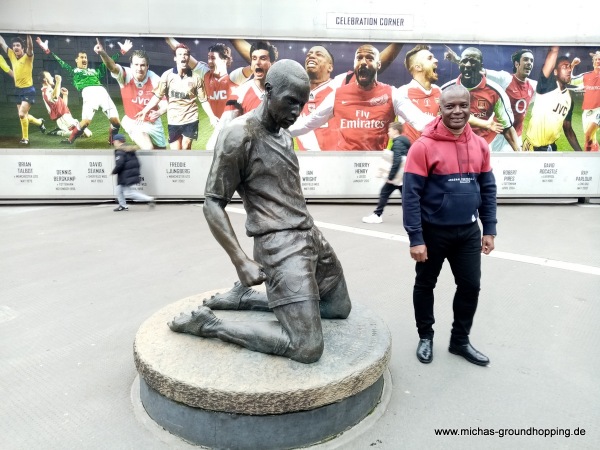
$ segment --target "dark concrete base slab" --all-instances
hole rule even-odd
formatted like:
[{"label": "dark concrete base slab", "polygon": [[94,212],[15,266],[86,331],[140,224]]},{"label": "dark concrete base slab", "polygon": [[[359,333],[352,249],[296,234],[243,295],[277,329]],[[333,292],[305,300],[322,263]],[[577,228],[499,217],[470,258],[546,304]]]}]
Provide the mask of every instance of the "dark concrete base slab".
[{"label": "dark concrete base slab", "polygon": [[171,400],[161,395],[140,378],[140,399],[148,415],[158,424],[171,433],[180,437],[191,443],[215,449],[264,450],[282,450],[308,446],[332,438],[356,425],[376,407],[380,399],[384,382],[383,377],[363,391],[337,403],[310,410],[284,414],[258,416],[226,413],[195,408]]}]

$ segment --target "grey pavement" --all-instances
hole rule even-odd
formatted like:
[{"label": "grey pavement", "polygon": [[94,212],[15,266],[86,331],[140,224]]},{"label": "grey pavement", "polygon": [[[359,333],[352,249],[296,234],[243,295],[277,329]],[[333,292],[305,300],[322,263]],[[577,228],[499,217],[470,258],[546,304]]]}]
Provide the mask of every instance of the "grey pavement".
[{"label": "grey pavement", "polygon": [[[436,318],[433,363],[424,366],[414,357],[418,339],[414,323],[411,294],[414,272],[398,203],[387,206],[382,225],[364,225],[360,219],[372,211],[374,204],[333,204],[309,203],[309,208],[343,264],[352,298],[363,303],[382,317],[391,331],[393,345],[385,401],[368,420],[327,444],[328,448],[393,450],[398,449],[600,449],[600,326],[600,209],[599,205],[561,204],[550,205],[500,204],[496,252],[483,259],[482,293],[470,341],[490,358],[493,364],[483,369],[447,352],[452,315],[453,279],[446,264],[436,290]],[[113,213],[114,203],[96,204],[0,205],[0,449],[188,449],[193,447],[153,425],[136,400],[136,371],[133,360],[133,340],[140,325],[157,310],[184,297],[215,289],[228,289],[236,279],[235,270],[209,231],[199,203],[160,203],[153,211],[144,205],[131,205],[129,212]],[[251,239],[245,236],[241,203],[233,203],[230,216],[243,247],[251,254]],[[439,429],[463,429],[473,435],[438,436]],[[564,434],[545,437],[531,434],[541,431]]]}]

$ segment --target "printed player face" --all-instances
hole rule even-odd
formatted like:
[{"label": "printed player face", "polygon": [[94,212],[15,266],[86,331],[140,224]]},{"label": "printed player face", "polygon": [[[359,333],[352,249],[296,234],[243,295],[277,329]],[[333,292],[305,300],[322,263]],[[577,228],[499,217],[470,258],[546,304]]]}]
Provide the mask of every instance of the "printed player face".
[{"label": "printed player face", "polygon": [[438,60],[434,56],[429,50],[420,50],[416,55],[415,64],[421,65],[423,71],[426,79],[431,82],[437,81],[438,79],[437,69],[438,65]]},{"label": "printed player face", "polygon": [[146,77],[148,70],[148,64],[146,59],[138,56],[133,56],[132,58],[130,67],[133,72],[134,76],[137,81],[143,81]]},{"label": "printed player face", "polygon": [[566,61],[561,61],[558,65],[554,72],[556,77],[559,82],[565,83],[570,83],[571,79],[572,72],[572,68],[570,62]]},{"label": "printed player face", "polygon": [[209,68],[212,72],[223,73],[227,70],[227,61],[221,58],[218,52],[208,52],[207,61]]},{"label": "printed player face", "polygon": [[307,52],[305,62],[305,69],[310,78],[314,78],[319,79],[327,77],[333,70],[333,64],[326,49],[320,45],[313,47]]},{"label": "printed player face", "polygon": [[183,48],[180,48],[176,49],[174,60],[178,69],[183,70],[187,69],[190,57],[189,52],[187,49]]},{"label": "printed player face", "polygon": [[470,97],[469,92],[452,90],[450,91],[444,91],[440,99],[440,111],[444,125],[450,129],[459,130],[467,124],[470,116]]},{"label": "printed player face", "polygon": [[516,75],[520,80],[524,80],[526,78],[530,75],[533,68],[534,58],[533,54],[529,52],[524,52],[521,56],[520,60],[515,63],[516,71]]},{"label": "printed player face", "polygon": [[12,49],[16,57],[19,58],[23,56],[24,55],[24,51],[23,47],[20,42],[13,42],[12,45]]},{"label": "printed player face", "polygon": [[482,67],[482,57],[480,52],[476,51],[476,49],[467,48],[462,54],[459,63],[459,69],[461,73],[461,84],[462,84],[468,87],[474,87],[480,82],[482,77],[481,73]]},{"label": "printed player face", "polygon": [[49,72],[44,72],[44,81],[52,87],[56,84],[55,83],[54,79],[50,74]]},{"label": "printed player face", "polygon": [[354,71],[356,78],[358,84],[363,87],[369,87],[376,79],[378,70],[381,67],[379,51],[370,45],[366,45],[359,47],[355,54],[354,65]]},{"label": "printed player face", "polygon": [[596,69],[600,69],[600,54],[596,54],[592,59],[593,68]]},{"label": "printed player face", "polygon": [[254,78],[259,80],[264,79],[266,75],[272,64],[269,54],[268,50],[255,50],[251,56],[251,68],[254,74]]},{"label": "printed player face", "polygon": [[88,58],[86,53],[82,52],[80,52],[77,57],[75,61],[76,61],[76,66],[81,69],[87,69],[88,65]]}]

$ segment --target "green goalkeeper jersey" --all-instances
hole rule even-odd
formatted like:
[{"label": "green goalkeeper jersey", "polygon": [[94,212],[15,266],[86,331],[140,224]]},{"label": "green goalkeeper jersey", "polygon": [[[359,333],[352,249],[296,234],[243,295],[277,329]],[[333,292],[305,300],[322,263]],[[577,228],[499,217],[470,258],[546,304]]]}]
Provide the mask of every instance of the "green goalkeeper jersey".
[{"label": "green goalkeeper jersey", "polygon": [[[87,68],[87,69],[74,68],[70,65],[59,58],[56,54],[52,53],[53,57],[56,59],[60,66],[68,72],[72,76],[73,84],[78,91],[82,91],[85,88],[91,86],[102,86],[101,81],[100,81],[106,74],[107,66],[103,63],[96,69]],[[111,57],[116,62],[119,56],[119,52]]]}]

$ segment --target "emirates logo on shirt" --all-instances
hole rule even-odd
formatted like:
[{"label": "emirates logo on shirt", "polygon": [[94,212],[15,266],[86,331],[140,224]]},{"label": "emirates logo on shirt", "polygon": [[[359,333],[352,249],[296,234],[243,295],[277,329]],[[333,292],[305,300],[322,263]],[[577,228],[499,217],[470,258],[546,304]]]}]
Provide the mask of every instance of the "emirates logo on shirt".
[{"label": "emirates logo on shirt", "polygon": [[388,94],[384,94],[384,95],[370,99],[369,104],[372,106],[377,106],[384,105],[388,102],[389,98]]}]

